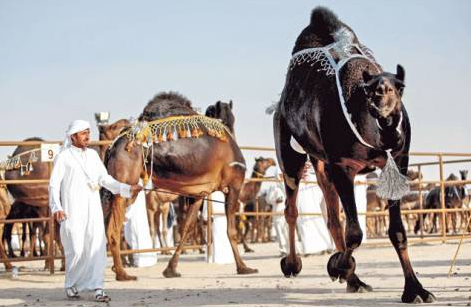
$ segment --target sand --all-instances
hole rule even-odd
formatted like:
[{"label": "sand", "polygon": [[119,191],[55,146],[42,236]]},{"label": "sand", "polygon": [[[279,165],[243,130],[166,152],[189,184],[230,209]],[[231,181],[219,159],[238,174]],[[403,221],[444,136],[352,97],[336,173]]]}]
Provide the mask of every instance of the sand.
[{"label": "sand", "polygon": [[[168,256],[159,256],[158,264],[149,268],[128,268],[128,272],[139,277],[138,281],[126,282],[116,282],[109,265],[106,271],[105,282],[107,291],[112,299],[108,306],[318,306],[404,306],[400,301],[404,282],[401,268],[396,254],[392,247],[361,247],[354,255],[357,262],[357,272],[361,279],[375,288],[373,293],[351,294],[345,293],[345,284],[331,281],[327,275],[325,267],[330,255],[317,255],[303,258],[303,270],[297,278],[284,278],[280,272],[277,247],[275,243],[254,244],[255,253],[242,255],[248,265],[259,269],[259,273],[252,275],[236,275],[234,265],[207,264],[201,254],[182,255],[178,270],[183,277],[174,279],[165,279],[161,273],[167,264]],[[427,289],[435,294],[439,301],[432,306],[471,306],[471,241],[462,246],[452,278],[446,276],[453,256],[457,248],[457,243],[437,244],[422,244],[409,247],[409,251],[415,269],[421,282]],[[53,275],[41,270],[43,262],[15,263],[23,266],[17,280],[11,279],[11,274],[0,265],[0,306],[103,306],[108,304],[93,302],[93,292],[81,293],[81,300],[71,301],[65,298],[63,287],[64,273],[60,272]]]}]

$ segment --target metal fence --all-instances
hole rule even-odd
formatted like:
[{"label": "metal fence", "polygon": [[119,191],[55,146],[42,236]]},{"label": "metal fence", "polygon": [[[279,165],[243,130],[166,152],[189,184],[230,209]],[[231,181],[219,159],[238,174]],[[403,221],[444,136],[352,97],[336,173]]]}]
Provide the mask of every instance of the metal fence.
[{"label": "metal fence", "polygon": [[[419,189],[419,210],[402,210],[402,215],[415,214],[419,214],[421,220],[422,213],[440,213],[441,233],[440,237],[426,236],[422,231],[419,237],[408,240],[410,243],[439,241],[444,242],[448,240],[457,240],[461,236],[453,235],[448,235],[446,230],[447,214],[454,212],[471,212],[471,208],[459,208],[451,209],[445,207],[445,186],[455,184],[470,184],[471,180],[446,181],[444,175],[444,165],[447,164],[471,162],[471,153],[422,152],[411,152],[410,157],[435,157],[437,161],[414,163],[410,164],[410,167],[416,167],[419,173],[421,173],[422,168],[428,166],[439,166],[439,181],[430,181],[422,180],[420,175],[417,182]],[[8,258],[9,262],[48,260],[48,269],[52,275],[54,272],[54,259],[60,259],[64,257],[55,255],[54,229],[55,231],[53,216],[45,218],[22,219],[10,220],[0,220],[0,224],[30,222],[47,222],[49,225],[52,244],[49,245],[48,256],[35,256]],[[423,209],[422,189],[424,184],[435,184],[439,185],[441,190],[441,209]],[[25,142],[17,141],[5,141],[0,143],[0,146],[32,146],[44,144],[59,144],[59,141],[29,141]],[[211,206],[208,206],[207,232],[206,247],[209,260],[211,251],[211,235],[212,225],[210,217],[218,214],[212,213]],[[46,184],[50,181],[47,179],[36,180],[25,179],[21,180],[0,180],[0,185],[7,184],[35,184],[42,183]],[[158,248],[120,251],[122,255],[138,253],[172,251],[176,247],[164,247]],[[378,212],[359,212],[358,215],[364,215],[368,218],[383,217],[388,216],[388,212],[386,210]],[[242,213],[247,216],[251,215],[257,217],[282,215],[282,213],[268,212],[260,212],[257,206],[255,212],[251,213]],[[274,148],[266,147],[242,146],[240,150],[251,151],[266,151],[273,152]],[[279,181],[274,179],[260,178],[248,178],[245,182]],[[355,185],[370,185],[375,184],[375,181],[356,181]],[[110,141],[93,141],[89,145],[103,145],[111,143]],[[366,245],[380,245],[389,244],[389,242],[383,241],[384,242],[367,242]],[[322,213],[301,213],[300,215],[307,216],[322,216]],[[205,246],[195,245],[185,246],[184,249],[189,249],[202,248]],[[443,160],[452,157],[466,157],[466,159],[455,160]],[[304,181],[308,184],[317,184],[317,181]],[[0,262],[5,262],[1,257]],[[465,238],[471,238],[471,236],[465,236]]]}]

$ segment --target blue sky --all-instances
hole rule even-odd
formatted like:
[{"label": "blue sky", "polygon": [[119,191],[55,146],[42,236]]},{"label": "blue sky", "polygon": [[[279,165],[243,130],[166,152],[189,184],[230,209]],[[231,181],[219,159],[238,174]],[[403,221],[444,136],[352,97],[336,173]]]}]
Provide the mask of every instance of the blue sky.
[{"label": "blue sky", "polygon": [[[264,114],[265,107],[279,98],[294,41],[300,32],[308,23],[311,10],[318,5],[328,6],[346,23],[352,27],[362,42],[374,51],[377,60],[387,71],[394,71],[398,62],[406,68],[406,86],[404,101],[412,121],[412,151],[448,151],[471,152],[470,125],[471,105],[468,97],[471,66],[471,36],[470,1],[225,1],[46,1],[0,0],[0,99],[2,124],[0,140],[19,140],[33,135],[49,139],[62,139],[65,128],[72,119],[82,118],[94,122],[93,112],[110,111],[112,120],[138,115],[146,103],[158,92],[172,90],[180,92],[202,109],[218,100],[233,100],[236,117],[236,134],[240,145],[273,146],[271,117]],[[0,160],[14,148],[0,149]],[[246,153],[247,160],[252,160],[255,153]]]}]

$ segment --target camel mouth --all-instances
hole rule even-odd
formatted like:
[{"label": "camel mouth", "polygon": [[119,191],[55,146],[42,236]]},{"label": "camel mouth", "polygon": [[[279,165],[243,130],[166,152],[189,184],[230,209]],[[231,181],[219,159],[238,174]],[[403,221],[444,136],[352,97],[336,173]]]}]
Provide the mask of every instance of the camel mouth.
[{"label": "camel mouth", "polygon": [[374,118],[379,119],[381,118],[386,119],[390,114],[392,110],[391,109],[387,107],[383,108],[379,108],[374,102],[370,102],[368,105],[368,106],[370,113]]}]

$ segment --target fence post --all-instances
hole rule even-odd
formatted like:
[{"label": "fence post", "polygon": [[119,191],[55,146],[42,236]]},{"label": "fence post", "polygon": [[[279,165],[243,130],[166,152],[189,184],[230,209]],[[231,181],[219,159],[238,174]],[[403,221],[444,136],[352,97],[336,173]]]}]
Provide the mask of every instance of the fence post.
[{"label": "fence post", "polygon": [[207,259],[207,263],[211,262],[212,252],[211,245],[212,247],[212,201],[211,196],[208,196],[206,200],[207,210]]},{"label": "fence post", "polygon": [[[50,244],[49,245],[49,249],[48,253],[49,257],[49,266],[50,274],[54,274],[55,258],[55,224],[54,217],[50,209],[48,209],[49,216],[50,218],[48,222],[50,231],[49,232],[50,239],[49,240]],[[52,162],[48,162],[49,179],[50,179],[52,171]]]},{"label": "fence post", "polygon": [[49,243],[50,241],[48,254],[49,256],[49,266],[50,274],[54,274],[55,257],[54,253],[55,249],[55,239],[54,241],[55,235],[55,227],[54,218],[52,214],[50,216],[49,222],[48,220],[50,230],[49,233],[50,238]]},{"label": "fence post", "polygon": [[256,195],[255,202],[255,210],[256,214],[255,219],[255,224],[253,227],[253,234],[254,242],[258,243],[259,233],[259,222],[260,224],[259,215],[259,207],[258,198]]},{"label": "fence post", "polygon": [[443,158],[442,154],[439,154],[439,161],[440,181],[440,193],[441,213],[442,234],[442,243],[446,243],[446,225],[447,221],[446,221],[445,200],[445,186],[444,177],[443,162]]},{"label": "fence post", "polygon": [[[423,206],[422,189],[421,167],[419,164],[418,169],[419,176],[418,179],[419,203],[419,209],[422,210],[423,210]],[[421,212],[419,215],[420,234],[421,239],[423,239],[423,226],[424,228],[423,221],[423,215]]]}]

